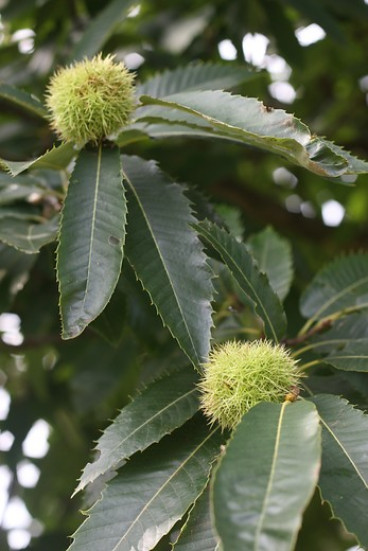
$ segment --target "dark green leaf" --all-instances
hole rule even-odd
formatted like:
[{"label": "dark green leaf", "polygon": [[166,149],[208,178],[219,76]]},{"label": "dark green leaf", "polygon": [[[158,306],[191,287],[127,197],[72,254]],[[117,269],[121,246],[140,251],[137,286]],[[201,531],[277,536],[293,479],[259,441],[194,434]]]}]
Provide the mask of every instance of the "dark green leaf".
[{"label": "dark green leaf", "polygon": [[347,530],[353,532],[364,547],[368,546],[368,526],[365,512],[368,510],[368,439],[368,416],[361,411],[353,408],[347,401],[339,397],[325,394],[317,396],[312,400],[316,405],[321,421],[323,429],[322,438],[322,467],[319,482],[323,499],[330,503],[334,516],[340,518],[346,526]]},{"label": "dark green leaf", "polygon": [[306,327],[307,328],[315,321],[324,318],[335,315],[340,312],[363,309],[368,307],[368,254],[354,254],[339,258],[329,264],[318,273],[306,289],[301,298],[301,312],[305,318],[311,318]]},{"label": "dark green leaf", "polygon": [[192,214],[189,201],[183,194],[182,187],[169,181],[168,177],[160,171],[154,162],[147,162],[135,157],[123,157],[124,174],[127,181],[127,193],[129,205],[126,255],[143,286],[147,290],[163,321],[196,367],[207,359],[210,345],[212,283],[202,245],[196,234],[190,227],[196,220]]},{"label": "dark green leaf", "polygon": [[81,490],[88,484],[111,469],[116,467],[123,460],[128,458],[137,451],[142,451],[153,443],[158,442],[162,437],[171,432],[193,416],[198,409],[199,404],[196,386],[197,376],[193,370],[187,368],[165,377],[154,383],[139,395],[127,406],[120,413],[99,439],[96,448],[99,452],[98,458],[92,463],[86,465],[75,493]]},{"label": "dark green leaf", "polygon": [[173,547],[174,551],[219,551],[219,545],[213,529],[210,508],[210,497],[209,488],[206,488],[202,495],[198,498],[189,514],[189,518],[183,527],[177,541]]},{"label": "dark green leaf", "polygon": [[44,222],[38,223],[24,217],[0,216],[0,240],[24,253],[31,254],[38,253],[41,247],[56,240],[59,222],[59,215],[53,218]]},{"label": "dark green leaf", "polygon": [[364,311],[356,314],[352,314],[336,321],[329,330],[320,335],[313,336],[309,345],[307,345],[307,349],[313,349],[315,353],[322,354],[324,360],[339,369],[350,371],[368,371],[368,316]]},{"label": "dark green leaf", "polygon": [[42,169],[61,170],[65,170],[68,165],[76,155],[77,153],[72,143],[65,143],[58,146],[56,146],[39,157],[30,161],[21,162],[17,161],[7,161],[3,159],[0,159],[0,167],[10,172],[14,177],[29,169]]},{"label": "dark green leaf", "polygon": [[254,146],[279,154],[295,164],[300,165],[321,176],[332,177],[337,177],[348,174],[368,173],[368,163],[356,160],[348,153],[339,148],[337,152],[331,142],[312,136],[307,126],[298,119],[282,110],[265,107],[262,103],[255,99],[232,95],[222,91],[198,91],[172,95],[164,99],[153,98],[149,96],[141,96],[140,100],[145,105],[151,105],[151,109],[144,109],[137,113],[137,120],[148,122],[158,118],[163,120],[168,110],[182,111],[209,125],[217,136]]},{"label": "dark green leaf", "polygon": [[242,290],[251,300],[254,306],[254,310],[264,322],[265,333],[267,337],[276,341],[283,336],[286,328],[286,321],[284,312],[280,301],[278,297],[271,287],[265,274],[260,272],[253,258],[244,244],[239,242],[224,230],[209,222],[205,221],[197,225],[196,228],[204,242],[214,248],[219,255],[221,259],[227,266]]},{"label": "dark green leaf", "polygon": [[158,98],[181,92],[193,90],[211,90],[231,88],[243,82],[260,76],[261,73],[250,70],[243,66],[237,66],[225,64],[205,63],[195,63],[158,74],[137,87],[137,96],[143,95],[147,95]]},{"label": "dark green leaf", "polygon": [[34,115],[36,115],[44,119],[48,119],[48,114],[46,109],[43,106],[39,99],[32,95],[31,95],[24,91],[4,83],[0,83],[0,98],[10,102]]},{"label": "dark green leaf", "polygon": [[136,0],[114,0],[105,6],[91,22],[79,41],[76,45],[70,57],[71,61],[83,59],[85,57],[91,57],[99,52],[105,43],[111,35],[118,24],[122,22],[130,6],[136,3]]},{"label": "dark green leaf", "polygon": [[271,551],[292,551],[301,523],[302,514],[313,493],[317,481],[320,461],[320,431],[317,412],[308,402],[299,401],[294,403],[285,402],[281,404],[263,403],[256,406],[245,415],[236,430],[224,456],[215,472],[213,490],[215,525],[223,546],[223,551]]},{"label": "dark green leaf", "polygon": [[88,518],[74,535],[74,542],[70,547],[70,551],[131,551],[135,548],[150,551],[184,514],[196,498],[200,495],[207,483],[211,464],[219,450],[221,440],[218,428],[210,432],[203,421],[197,418],[149,449],[145,453],[135,456],[108,485],[101,500],[90,510]]},{"label": "dark green leaf", "polygon": [[95,150],[83,150],[78,157],[70,182],[68,192],[63,211],[57,255],[57,271],[60,293],[60,307],[63,326],[63,339],[74,338],[81,333],[91,321],[101,313],[110,299],[119,278],[122,263],[125,234],[126,204],[121,172],[119,150],[100,147]]},{"label": "dark green leaf", "polygon": [[289,291],[293,275],[291,246],[288,241],[282,238],[270,227],[253,236],[246,242],[251,251],[253,256],[256,260],[260,271],[266,274],[271,285],[274,290],[279,296],[280,300],[284,300]]}]

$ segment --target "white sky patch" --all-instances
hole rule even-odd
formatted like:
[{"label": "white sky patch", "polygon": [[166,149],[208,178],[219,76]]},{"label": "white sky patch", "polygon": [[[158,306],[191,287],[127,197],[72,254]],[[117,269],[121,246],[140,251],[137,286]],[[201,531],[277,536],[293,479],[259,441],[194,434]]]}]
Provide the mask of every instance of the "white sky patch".
[{"label": "white sky patch", "polygon": [[47,453],[49,448],[48,439],[50,432],[50,426],[44,419],[40,419],[36,421],[28,433],[22,445],[24,455],[33,458],[40,458],[44,457]]},{"label": "white sky patch", "polygon": [[0,432],[0,451],[9,451],[11,448],[14,441],[14,435],[9,431],[3,431],[5,432]]},{"label": "white sky patch", "polygon": [[314,218],[316,215],[316,213],[312,203],[311,203],[307,201],[303,201],[300,206],[300,210],[302,214],[305,218]]},{"label": "white sky patch", "polygon": [[335,200],[327,200],[322,206],[322,218],[325,225],[328,226],[335,227],[340,225],[345,215],[345,209],[340,203]]},{"label": "white sky patch", "polygon": [[24,502],[18,497],[12,497],[8,503],[3,519],[3,528],[7,529],[7,530],[15,528],[28,528],[32,522],[32,518],[29,513],[26,507]]},{"label": "white sky patch", "polygon": [[127,17],[129,18],[133,18],[138,16],[141,10],[141,6],[140,4],[136,4],[138,5],[132,7],[128,12]]},{"label": "white sky patch", "polygon": [[218,49],[220,57],[225,60],[235,60],[237,57],[237,51],[233,43],[230,39],[225,39],[218,43]]},{"label": "white sky patch", "polygon": [[32,463],[26,460],[24,460],[17,464],[17,477],[19,482],[23,487],[30,488],[35,487],[38,481],[40,474],[40,470]]},{"label": "white sky patch", "polygon": [[135,70],[137,69],[144,63],[145,59],[143,56],[136,52],[132,52],[127,54],[124,56],[124,62],[127,68],[131,70]]},{"label": "white sky patch", "polygon": [[292,73],[292,69],[287,63],[284,58],[276,54],[272,54],[265,57],[265,63],[267,71],[270,73],[272,80],[280,80],[287,81]]},{"label": "white sky patch", "polygon": [[285,199],[285,205],[287,210],[292,213],[299,213],[302,202],[302,200],[299,195],[295,194],[292,194]]},{"label": "white sky patch", "polygon": [[5,389],[0,387],[0,420],[4,420],[7,418],[10,406],[11,399],[9,394]]},{"label": "white sky patch", "polygon": [[274,170],[272,174],[274,182],[278,185],[288,188],[293,188],[297,186],[298,180],[294,174],[284,167],[279,167]]},{"label": "white sky patch", "polygon": [[368,92],[368,75],[365,75],[359,79],[359,86],[362,92]]},{"label": "white sky patch", "polygon": [[265,63],[265,59],[268,43],[269,45],[269,39],[265,36],[259,33],[251,34],[253,33],[248,33],[243,37],[242,46],[245,60],[253,65],[257,67],[264,67]]},{"label": "white sky patch", "polygon": [[14,550],[23,550],[29,545],[31,538],[31,534],[27,530],[21,529],[14,529],[9,531],[7,537],[9,547]]},{"label": "white sky patch", "polygon": [[0,315],[0,331],[2,340],[7,344],[17,346],[23,343],[23,336],[20,331],[21,320],[17,314],[11,313],[4,313]]},{"label": "white sky patch", "polygon": [[325,38],[326,34],[323,28],[317,24],[313,23],[305,27],[298,28],[295,32],[296,37],[300,44],[302,46],[306,47]]},{"label": "white sky patch", "polygon": [[293,87],[289,82],[284,82],[279,81],[269,84],[268,88],[270,95],[280,102],[287,104],[293,103],[296,97],[296,91]]},{"label": "white sky patch", "polygon": [[25,28],[26,29],[21,29],[13,33],[12,38],[12,42],[18,43],[18,48],[21,53],[25,54],[32,53],[34,49],[34,40],[35,34],[33,30]]}]

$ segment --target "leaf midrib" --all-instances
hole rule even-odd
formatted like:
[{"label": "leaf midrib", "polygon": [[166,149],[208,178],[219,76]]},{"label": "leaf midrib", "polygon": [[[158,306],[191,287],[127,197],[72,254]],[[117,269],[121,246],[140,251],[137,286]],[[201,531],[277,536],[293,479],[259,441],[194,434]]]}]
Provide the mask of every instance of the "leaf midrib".
[{"label": "leaf midrib", "polygon": [[[310,323],[320,318],[322,313],[327,309],[335,302],[351,291],[368,282],[368,276],[360,279],[356,281],[336,294],[324,303],[321,307],[313,316],[310,320]],[[360,306],[363,307],[368,305],[364,304]],[[333,315],[334,312],[330,314]]]},{"label": "leaf midrib", "polygon": [[320,414],[320,418],[321,422],[325,428],[329,433],[336,443],[341,449],[348,459],[357,475],[361,480],[366,489],[368,489],[368,483],[365,481],[364,476],[360,471],[359,469],[341,441],[332,429]]},{"label": "leaf midrib", "polygon": [[96,226],[96,215],[97,211],[98,195],[100,183],[101,164],[102,150],[102,145],[100,144],[98,149],[97,160],[96,176],[95,185],[95,191],[93,201],[93,206],[91,222],[91,228],[89,244],[88,259],[87,272],[86,283],[83,300],[82,306],[82,310],[85,314],[85,305],[89,291],[91,272],[91,268],[92,252],[93,248],[92,245],[94,241],[94,237]]},{"label": "leaf midrib", "polygon": [[[201,363],[200,359],[198,357],[193,339],[189,329],[187,321],[185,317],[179,300],[174,286],[166,265],[163,258],[152,228],[151,224],[148,218],[138,195],[135,189],[126,173],[124,171],[124,175],[129,185],[132,192],[136,199],[141,210],[142,215],[147,225],[148,230],[150,234],[155,245],[156,250],[161,261],[161,263],[173,293],[177,307],[181,315],[186,332],[192,347],[192,353],[194,353],[197,365]],[[178,341],[180,343],[179,338]]]},{"label": "leaf midrib", "polygon": [[[168,404],[153,415],[131,432],[122,440],[112,448],[109,449],[109,454],[113,454],[117,450],[129,439],[146,425],[153,421],[157,417],[161,415],[168,409],[176,404],[197,390],[194,388],[189,391]],[[109,464],[109,468],[113,467],[116,463],[115,461]],[[127,455],[123,455],[119,460],[126,459]],[[88,481],[90,482],[95,481],[96,476]],[[101,447],[96,448],[101,451]],[[143,448],[140,447],[136,450]],[[103,472],[99,473],[103,475]]]},{"label": "leaf midrib", "polygon": [[133,529],[141,517],[147,510],[153,502],[165,488],[173,479],[185,466],[196,454],[205,444],[220,428],[216,428],[216,429],[209,433],[205,439],[200,442],[196,447],[180,465],[179,465],[165,482],[155,493],[148,501],[144,506],[141,511],[135,519],[123,536],[119,540],[115,547],[110,551],[118,551],[119,547],[124,540],[128,536],[129,532]]},{"label": "leaf midrib", "polygon": [[258,525],[255,534],[254,551],[258,551],[259,547],[258,548],[259,538],[261,533],[264,520],[266,513],[267,506],[271,492],[276,471],[276,465],[278,457],[278,452],[280,447],[280,443],[282,423],[284,415],[285,409],[289,402],[283,402],[280,413],[276,434],[275,445],[272,460],[270,474],[268,483],[264,497],[263,502],[261,513],[259,519]]}]

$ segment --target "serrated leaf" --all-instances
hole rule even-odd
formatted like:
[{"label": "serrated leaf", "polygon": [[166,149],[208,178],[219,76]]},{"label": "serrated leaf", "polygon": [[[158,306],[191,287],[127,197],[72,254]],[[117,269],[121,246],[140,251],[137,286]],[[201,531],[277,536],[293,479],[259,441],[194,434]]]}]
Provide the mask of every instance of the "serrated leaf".
[{"label": "serrated leaf", "polygon": [[196,418],[142,454],[134,457],[108,485],[100,501],[90,510],[88,518],[74,535],[74,541],[69,551],[131,551],[135,549],[150,551],[184,514],[196,498],[200,495],[207,483],[211,464],[219,450],[221,439],[218,428],[210,432],[204,421]]},{"label": "serrated leaf", "polygon": [[75,493],[81,490],[88,484],[118,465],[137,451],[142,451],[150,445],[158,441],[164,436],[183,424],[198,411],[199,404],[198,393],[196,386],[197,376],[193,370],[186,368],[155,382],[128,404],[121,412],[98,440],[96,450],[100,452],[98,458],[92,463],[86,465]]},{"label": "serrated leaf", "polygon": [[306,329],[317,320],[335,315],[340,312],[353,309],[360,310],[368,307],[368,254],[351,254],[351,255],[339,258],[335,260],[320,271],[305,290],[301,298],[300,308],[303,316],[310,319],[307,324]]},{"label": "serrated leaf", "polygon": [[114,0],[106,5],[91,22],[74,48],[70,57],[70,61],[81,60],[85,57],[91,57],[99,52],[114,30],[123,20],[129,8],[133,5],[137,3],[137,0]]},{"label": "serrated leaf", "polygon": [[8,245],[14,247],[23,253],[32,254],[38,253],[41,247],[56,240],[59,223],[59,216],[56,216],[51,219],[44,222],[35,222],[25,217],[15,216],[0,216],[0,240]]},{"label": "serrated leaf", "polygon": [[277,341],[282,337],[286,329],[286,318],[280,300],[270,285],[266,275],[259,270],[246,246],[238,241],[224,230],[209,222],[205,221],[197,225],[196,228],[204,242],[214,248],[222,260],[226,265],[244,293],[249,297],[253,304],[255,313],[261,318],[264,323],[265,335],[272,340]]},{"label": "serrated leaf", "polygon": [[292,551],[301,523],[302,514],[312,495],[317,482],[320,459],[320,428],[316,409],[306,402],[299,401],[294,403],[285,402],[281,404],[261,403],[250,410],[236,429],[224,455],[214,475],[213,490],[213,502],[216,530],[220,537],[223,551],[269,551],[273,549],[280,551]]},{"label": "serrated leaf", "polygon": [[251,251],[253,256],[256,260],[260,271],[266,274],[272,287],[282,301],[284,300],[289,291],[293,276],[292,259],[291,247],[288,241],[280,237],[271,227],[267,228],[248,239],[247,244]]},{"label": "serrated leaf", "polygon": [[368,526],[365,512],[368,510],[368,416],[361,411],[353,408],[347,401],[339,397],[325,394],[316,396],[312,399],[318,410],[323,429],[322,438],[322,465],[319,483],[323,499],[330,503],[334,516],[342,520],[348,531],[353,532],[364,547],[368,546]]},{"label": "serrated leaf", "polygon": [[37,257],[24,254],[4,244],[0,244],[0,311],[2,312],[6,311],[15,295],[22,290],[28,279],[29,273]]},{"label": "serrated leaf", "polygon": [[209,488],[207,487],[201,496],[198,498],[189,514],[189,518],[183,527],[176,542],[173,546],[173,551],[219,551],[219,544],[213,528],[210,509],[210,497]]},{"label": "serrated leaf", "polygon": [[8,161],[0,158],[0,167],[9,172],[12,176],[16,176],[29,169],[40,169],[65,170],[77,153],[72,143],[65,143],[54,147],[39,157],[32,160],[23,162],[17,161]]},{"label": "serrated leaf", "polygon": [[44,119],[48,119],[48,112],[43,106],[39,99],[32,95],[13,86],[1,82],[0,87],[0,98],[4,99],[23,109],[27,111],[31,114],[36,115]]},{"label": "serrated leaf", "polygon": [[202,244],[190,225],[196,221],[192,213],[189,201],[178,184],[170,182],[167,176],[161,172],[154,162],[148,162],[136,157],[123,157],[124,174],[127,182],[127,194],[129,205],[126,255],[138,278],[149,294],[161,318],[195,366],[198,366],[207,359],[210,345],[212,283],[210,271],[207,266]]},{"label": "serrated leaf", "polygon": [[[255,99],[232,95],[222,91],[198,91],[171,95],[163,99],[154,98],[149,96],[141,96],[140,100],[143,105],[151,105],[151,109],[145,108],[136,113],[136,121],[151,122],[159,119],[164,120],[169,109],[174,110],[174,114],[181,111],[194,117],[210,126],[214,136],[230,139],[249,145],[258,147],[280,155],[292,162],[305,168],[321,176],[334,178],[347,174],[363,173],[368,172],[368,163],[355,162],[353,157],[340,148],[336,150],[331,143],[313,136],[307,126],[298,119],[282,110],[265,107],[262,103]],[[184,119],[181,124],[186,124]]]},{"label": "serrated leaf", "polygon": [[227,89],[238,85],[243,82],[260,76],[260,72],[251,71],[243,66],[237,66],[221,63],[211,63],[195,63],[174,69],[165,71],[156,75],[137,87],[137,96],[146,95],[159,98],[180,92],[196,90],[206,90]]},{"label": "serrated leaf", "polygon": [[82,150],[76,162],[75,168],[72,174],[63,210],[57,254],[57,272],[60,294],[60,306],[64,339],[76,337],[101,313],[110,299],[118,280],[121,269],[125,236],[126,206],[121,170],[119,150],[115,148],[104,148],[100,145],[98,149]]},{"label": "serrated leaf", "polygon": [[322,354],[324,361],[339,369],[350,371],[368,371],[368,314],[361,312],[356,314],[352,314],[334,322],[331,328],[320,335],[315,335],[310,341],[308,348],[312,349],[318,354]]}]

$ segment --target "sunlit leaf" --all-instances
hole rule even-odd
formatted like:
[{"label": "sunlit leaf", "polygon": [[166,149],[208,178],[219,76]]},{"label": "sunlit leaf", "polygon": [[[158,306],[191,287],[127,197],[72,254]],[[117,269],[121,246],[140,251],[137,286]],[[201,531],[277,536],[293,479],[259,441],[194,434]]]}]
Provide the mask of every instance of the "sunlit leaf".
[{"label": "sunlit leaf", "polygon": [[320,460],[320,428],[316,409],[306,402],[285,403],[281,404],[262,403],[256,406],[247,413],[237,428],[215,473],[213,488],[213,502],[216,530],[220,537],[223,551],[268,551],[272,549],[279,551],[292,551],[301,523],[302,514],[314,491],[317,482]]},{"label": "sunlit leaf", "polygon": [[73,536],[74,540],[69,549],[73,551],[131,551],[135,549],[150,551],[184,514],[190,506],[202,492],[207,483],[212,462],[218,453],[221,440],[219,429],[209,430],[206,424],[196,417],[194,420],[143,453],[135,456],[108,485],[101,499],[89,512],[89,518],[84,522]]},{"label": "sunlit leaf", "polygon": [[341,148],[335,149],[334,145],[323,139],[313,136],[307,126],[293,116],[280,109],[267,108],[259,100],[232,95],[226,92],[216,90],[179,93],[160,99],[142,95],[140,101],[151,108],[144,108],[141,113],[137,112],[137,120],[149,122],[159,119],[164,120],[168,109],[178,112],[182,111],[190,115],[192,121],[196,118],[210,126],[214,135],[261,148],[273,153],[277,153],[295,164],[300,165],[321,176],[332,177],[339,177],[345,174],[355,174],[368,172],[368,162],[355,160],[349,153],[345,153]]}]

